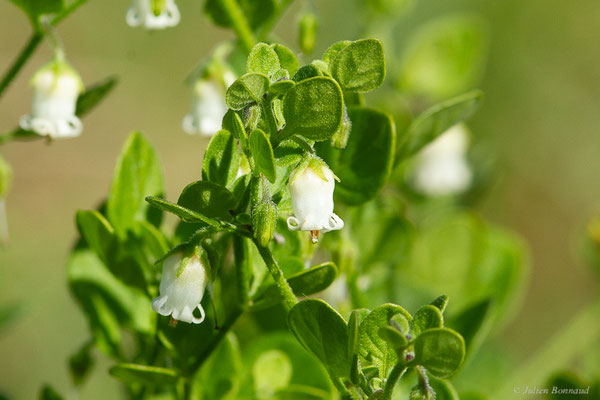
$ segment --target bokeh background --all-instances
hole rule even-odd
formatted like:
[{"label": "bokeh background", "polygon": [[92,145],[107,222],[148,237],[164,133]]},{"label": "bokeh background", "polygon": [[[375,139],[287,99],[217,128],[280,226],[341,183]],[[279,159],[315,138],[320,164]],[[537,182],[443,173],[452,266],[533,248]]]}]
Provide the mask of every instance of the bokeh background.
[{"label": "bokeh background", "polygon": [[[199,179],[205,139],[186,135],[181,128],[181,119],[188,110],[190,94],[183,79],[219,40],[233,37],[230,32],[215,27],[202,15],[202,1],[179,0],[182,20],[178,27],[155,33],[127,27],[124,20],[126,0],[92,0],[59,26],[69,59],[88,85],[110,75],[118,75],[120,84],[102,104],[84,119],[85,133],[78,139],[55,143],[10,143],[0,150],[15,169],[15,184],[7,200],[12,243],[0,250],[0,303],[18,306],[18,317],[0,336],[0,391],[15,399],[35,398],[41,383],[51,383],[64,394],[70,389],[66,359],[86,338],[87,324],[67,290],[64,264],[75,236],[74,211],[96,206],[107,193],[114,162],[127,135],[134,130],[143,131],[156,148],[164,164],[168,194],[173,198],[188,182]],[[442,15],[466,12],[479,13],[487,22],[491,45],[479,87],[485,92],[485,103],[469,124],[476,143],[484,143],[496,159],[497,179],[477,208],[486,219],[518,232],[529,244],[532,266],[522,309],[500,336],[517,358],[526,358],[593,297],[595,285],[581,255],[580,246],[588,219],[600,212],[600,72],[600,3],[596,0],[563,1],[559,0],[418,0],[389,33],[386,51],[401,53],[413,28]],[[312,3],[321,21],[316,56],[334,41],[362,36],[360,17],[346,0],[316,0]],[[14,128],[20,116],[29,111],[31,93],[27,80],[51,55],[50,46],[43,44],[0,101],[0,133]],[[5,71],[30,34],[28,20],[15,6],[4,0],[0,2],[0,71]],[[96,373],[80,394],[85,399],[115,398],[118,385],[104,373]],[[295,20],[300,5],[294,4],[275,30],[281,39],[296,48]],[[387,61],[389,74],[400,68],[392,59]],[[98,371],[109,367],[99,356]]]}]

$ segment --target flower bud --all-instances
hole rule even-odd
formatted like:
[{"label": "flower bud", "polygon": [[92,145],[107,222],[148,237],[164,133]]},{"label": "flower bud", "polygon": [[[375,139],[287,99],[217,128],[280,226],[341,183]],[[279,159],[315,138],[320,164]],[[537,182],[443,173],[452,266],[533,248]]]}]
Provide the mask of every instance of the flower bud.
[{"label": "flower bud", "polygon": [[[152,301],[152,309],[162,315],[167,316],[171,315],[173,319],[186,322],[199,324],[205,319],[205,313],[201,305],[201,301],[208,282],[207,272],[208,260],[203,249],[197,246],[184,252],[179,251],[168,257],[163,263],[163,268],[159,290],[161,295]],[[200,312],[200,317],[194,317],[193,312],[197,307]]]},{"label": "flower bud", "polygon": [[310,54],[313,52],[316,42],[316,34],[318,27],[318,21],[315,15],[311,13],[307,13],[302,15],[299,22],[299,44],[301,51],[305,54]]},{"label": "flower bud", "polygon": [[455,125],[425,147],[418,156],[416,162],[416,172],[414,176],[414,184],[417,190],[431,196],[442,196],[460,193],[468,188],[472,180],[472,173],[467,163],[465,155],[468,147],[468,134],[463,125]]},{"label": "flower bud", "polygon": [[126,13],[126,21],[129,26],[134,27],[143,25],[146,29],[151,30],[162,29],[175,26],[180,22],[180,13],[174,0],[134,0]]},{"label": "flower bud", "polygon": [[273,236],[277,222],[278,210],[276,205],[270,200],[260,202],[253,207],[252,212],[252,217],[253,233],[254,237],[261,246],[266,247],[269,243]]},{"label": "flower bud", "polygon": [[331,146],[339,149],[343,149],[346,147],[351,131],[352,123],[348,115],[346,106],[344,106],[344,110],[342,123],[341,123],[340,127],[332,137],[331,140]]},{"label": "flower bud", "polygon": [[292,172],[289,179],[289,186],[291,195],[293,214],[287,220],[288,228],[293,231],[297,230],[310,231],[314,244],[318,241],[319,231],[324,232],[343,228],[344,222],[333,212],[334,208],[333,195],[336,177],[326,164],[317,157],[311,156]]},{"label": "flower bud", "polygon": [[212,77],[198,79],[194,85],[193,90],[193,95],[192,110],[183,118],[183,129],[190,134],[199,134],[205,136],[212,136],[220,130],[223,118],[228,109],[225,100],[225,86],[221,80]]},{"label": "flower bud", "polygon": [[81,120],[75,115],[77,99],[84,88],[79,75],[64,61],[54,60],[36,72],[31,82],[34,92],[31,114],[20,118],[20,127],[25,130],[33,131],[40,135],[56,138],[76,137],[82,132]]}]

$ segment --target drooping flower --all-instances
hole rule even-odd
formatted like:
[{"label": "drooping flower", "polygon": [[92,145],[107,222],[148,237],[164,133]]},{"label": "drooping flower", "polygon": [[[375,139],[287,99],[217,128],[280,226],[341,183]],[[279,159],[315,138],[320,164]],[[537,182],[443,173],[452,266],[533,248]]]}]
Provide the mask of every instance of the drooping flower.
[{"label": "drooping flower", "polygon": [[180,22],[180,13],[174,0],[134,0],[126,13],[126,21],[128,25],[132,27],[143,26],[147,29],[152,30],[162,29],[175,26]]},{"label": "drooping flower", "polygon": [[313,243],[318,242],[318,233],[341,229],[345,226],[343,220],[333,212],[334,208],[333,195],[336,177],[326,164],[316,156],[310,156],[291,173],[289,180],[289,185],[292,203],[293,215],[287,218],[287,226],[291,230],[311,231],[311,236]]},{"label": "drooping flower", "polygon": [[225,93],[227,88],[236,78],[230,73],[225,73],[222,79],[214,77],[207,77],[198,79],[193,86],[193,91],[192,110],[183,118],[183,130],[190,134],[199,134],[205,136],[212,136],[218,132],[221,128],[222,120],[228,108],[225,102]]},{"label": "drooping flower", "polygon": [[468,136],[465,126],[458,124],[450,128],[422,150],[418,156],[414,177],[414,185],[417,190],[429,196],[440,196],[457,194],[467,189],[472,182],[472,172],[466,160],[466,153],[468,146]]},{"label": "drooping flower", "polygon": [[[178,252],[168,257],[163,263],[163,268],[161,280],[159,288],[160,292],[160,296],[152,300],[152,309],[162,315],[167,316],[171,315],[173,319],[190,323],[200,324],[205,318],[205,313],[201,305],[201,301],[208,282],[207,274],[203,259],[195,250],[191,255],[184,257],[183,252]],[[197,307],[200,313],[199,319],[192,314]]]},{"label": "drooping flower", "polygon": [[35,132],[43,136],[48,136],[55,139],[60,138],[77,137],[81,132],[83,127],[79,118],[75,115],[77,99],[84,88],[82,81],[76,72],[64,61],[55,59],[38,70],[31,81],[34,91],[31,114],[21,117],[20,122],[21,128]]}]

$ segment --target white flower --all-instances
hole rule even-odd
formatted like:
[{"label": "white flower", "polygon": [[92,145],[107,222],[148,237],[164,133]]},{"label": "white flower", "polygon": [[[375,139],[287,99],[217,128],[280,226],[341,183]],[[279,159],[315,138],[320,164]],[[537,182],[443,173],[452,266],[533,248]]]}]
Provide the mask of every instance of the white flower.
[{"label": "white flower", "polygon": [[34,91],[31,114],[21,117],[20,125],[23,129],[36,132],[40,135],[56,138],[76,137],[82,132],[82,123],[75,114],[77,98],[83,90],[83,85],[80,78],[74,70],[64,62],[58,61],[52,61],[37,72],[31,81]]},{"label": "white flower", "polygon": [[[163,270],[160,285],[160,296],[152,300],[152,306],[153,310],[164,316],[171,315],[173,319],[186,322],[199,324],[205,319],[205,312],[200,304],[207,284],[207,276],[205,268],[197,254],[193,254],[181,272],[180,268],[183,254],[179,252],[167,258],[163,263]],[[201,315],[199,319],[193,315],[195,308],[199,309]]]},{"label": "white flower", "polygon": [[460,193],[468,188],[472,180],[472,173],[469,167],[465,156],[468,144],[468,135],[463,125],[459,124],[450,128],[422,150],[417,159],[416,172],[414,176],[414,185],[420,192],[432,196],[442,196]]},{"label": "white flower", "polygon": [[307,162],[303,163],[291,173],[289,181],[293,213],[287,220],[288,228],[293,231],[298,230],[311,231],[312,241],[317,243],[319,231],[325,232],[344,228],[344,222],[333,212],[334,208],[333,195],[335,184],[335,176],[325,163],[316,158],[312,158]]},{"label": "white flower", "polygon": [[218,132],[221,128],[222,120],[228,108],[225,102],[225,88],[220,80],[214,79],[199,79],[195,84],[193,90],[193,100],[191,112],[186,115],[183,120],[183,129],[190,134],[200,134],[204,136],[212,136]]},{"label": "white flower", "polygon": [[173,0],[133,0],[133,2],[127,11],[126,18],[127,24],[132,27],[136,27],[142,25],[147,29],[151,30],[156,29],[162,29],[175,26],[180,22],[180,13],[177,6]]}]

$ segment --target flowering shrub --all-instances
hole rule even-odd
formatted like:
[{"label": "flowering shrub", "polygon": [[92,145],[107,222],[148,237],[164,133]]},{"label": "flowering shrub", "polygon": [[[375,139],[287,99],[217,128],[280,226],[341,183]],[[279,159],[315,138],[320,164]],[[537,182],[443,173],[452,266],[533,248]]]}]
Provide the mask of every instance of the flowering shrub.
[{"label": "flowering shrub", "polygon": [[[393,87],[383,87],[390,70],[381,39],[370,38],[334,43],[321,55],[303,65],[295,51],[269,35],[272,27],[292,1],[206,0],[205,12],[215,24],[235,30],[237,39],[217,46],[188,79],[193,95],[191,110],[181,121],[185,132],[211,137],[203,157],[201,179],[188,184],[175,199],[166,195],[160,159],[142,132],[133,132],[123,147],[106,200],[96,209],[76,211],[78,238],[66,267],[69,289],[88,320],[90,338],[68,362],[75,387],[83,384],[91,372],[96,349],[115,364],[107,372],[123,383],[126,395],[133,399],[459,399],[453,380],[467,361],[472,361],[489,333],[506,322],[519,301],[527,263],[525,248],[515,235],[487,224],[468,210],[478,192],[485,189],[489,178],[478,172],[478,160],[469,158],[468,120],[481,104],[482,93],[472,88],[468,74],[457,74],[451,60],[436,66],[428,51],[442,43],[460,48],[454,35],[459,29],[479,47],[479,25],[442,24],[440,29],[429,27],[407,51],[403,78]],[[109,93],[116,81],[111,79],[86,89],[74,69],[66,63],[64,52],[53,26],[85,2],[11,0],[28,14],[35,30],[29,55],[45,35],[51,37],[56,56],[33,76],[32,113],[21,118],[18,128],[0,138],[0,143],[22,139],[74,137],[82,133],[81,117]],[[174,0],[135,0],[125,12],[128,25],[156,29],[174,27],[182,17]],[[317,39],[318,18],[306,9],[298,19],[299,49],[312,55]],[[388,100],[400,87],[408,93],[428,96],[413,115],[393,108]],[[12,173],[0,158],[0,237],[8,236],[2,214]],[[402,1],[366,1],[363,10],[370,15],[391,13],[402,6]],[[495,392],[483,386],[462,384],[462,398],[486,398]],[[24,51],[0,86],[0,95],[30,56]],[[51,387],[42,389],[43,399],[61,398]],[[174,227],[166,221],[167,214],[178,218]],[[482,373],[495,374],[493,363]],[[468,70],[475,76],[478,64]]]}]

